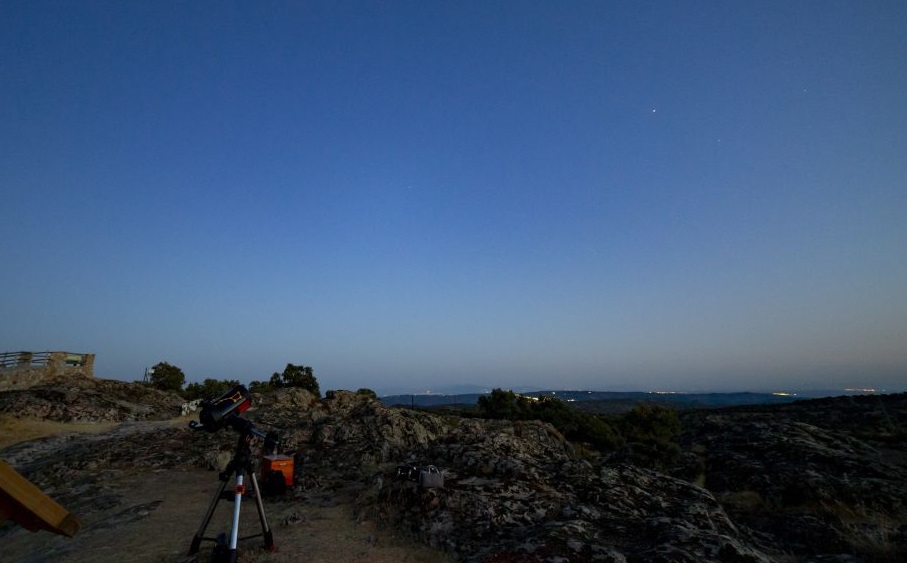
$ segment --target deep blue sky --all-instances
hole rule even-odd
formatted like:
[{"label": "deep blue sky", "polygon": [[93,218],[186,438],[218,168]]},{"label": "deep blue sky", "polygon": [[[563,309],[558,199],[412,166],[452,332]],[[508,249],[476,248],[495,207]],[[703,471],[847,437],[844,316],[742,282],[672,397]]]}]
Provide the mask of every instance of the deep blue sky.
[{"label": "deep blue sky", "polygon": [[369,387],[381,393],[435,389],[458,382],[501,387],[628,389],[786,389],[848,386],[907,387],[907,2],[529,2],[58,2],[8,0],[0,4],[0,343],[0,351],[60,349],[97,353],[96,375],[133,381],[158,360],[176,364],[193,380],[205,378],[265,379],[289,362],[313,366],[323,389]]}]

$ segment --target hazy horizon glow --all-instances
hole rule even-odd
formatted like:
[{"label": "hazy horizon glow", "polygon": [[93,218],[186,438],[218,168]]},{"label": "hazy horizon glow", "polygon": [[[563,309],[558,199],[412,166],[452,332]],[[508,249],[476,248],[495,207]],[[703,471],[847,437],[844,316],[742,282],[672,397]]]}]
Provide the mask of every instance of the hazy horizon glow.
[{"label": "hazy horizon glow", "polygon": [[290,363],[312,365],[323,389],[370,387],[380,393],[466,383],[499,387],[746,390],[846,387],[906,388],[907,374],[907,5],[901,2],[500,2],[145,3],[10,1],[0,6],[0,107],[4,108],[0,139],[0,345],[1,351],[58,349],[97,353],[96,375],[133,381],[159,360],[178,365],[192,382],[208,377],[261,380]]}]

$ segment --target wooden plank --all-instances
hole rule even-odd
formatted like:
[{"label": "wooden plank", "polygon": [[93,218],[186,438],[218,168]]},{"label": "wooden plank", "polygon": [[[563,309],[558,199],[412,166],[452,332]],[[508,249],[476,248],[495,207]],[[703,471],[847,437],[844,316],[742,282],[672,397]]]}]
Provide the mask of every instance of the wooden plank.
[{"label": "wooden plank", "polygon": [[71,537],[77,532],[81,524],[77,517],[71,514],[1,459],[0,461],[0,521],[10,518],[21,526],[31,531],[44,530]]}]

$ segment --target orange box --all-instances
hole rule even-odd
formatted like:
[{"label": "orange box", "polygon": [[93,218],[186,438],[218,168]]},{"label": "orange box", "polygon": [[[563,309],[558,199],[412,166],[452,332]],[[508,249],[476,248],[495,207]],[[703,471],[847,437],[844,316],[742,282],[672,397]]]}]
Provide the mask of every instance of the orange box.
[{"label": "orange box", "polygon": [[289,487],[293,487],[294,463],[294,458],[284,455],[269,455],[262,457],[261,471],[262,479],[265,479],[270,472],[275,471],[281,472],[284,476],[285,484]]}]

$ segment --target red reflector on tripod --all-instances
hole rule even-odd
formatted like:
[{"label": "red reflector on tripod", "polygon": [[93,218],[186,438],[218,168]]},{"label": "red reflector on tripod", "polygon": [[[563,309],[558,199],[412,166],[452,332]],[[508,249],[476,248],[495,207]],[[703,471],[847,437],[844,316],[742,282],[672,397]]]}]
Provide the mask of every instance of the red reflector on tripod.
[{"label": "red reflector on tripod", "polygon": [[237,485],[234,489],[234,494],[246,495],[246,489],[245,485]]}]

